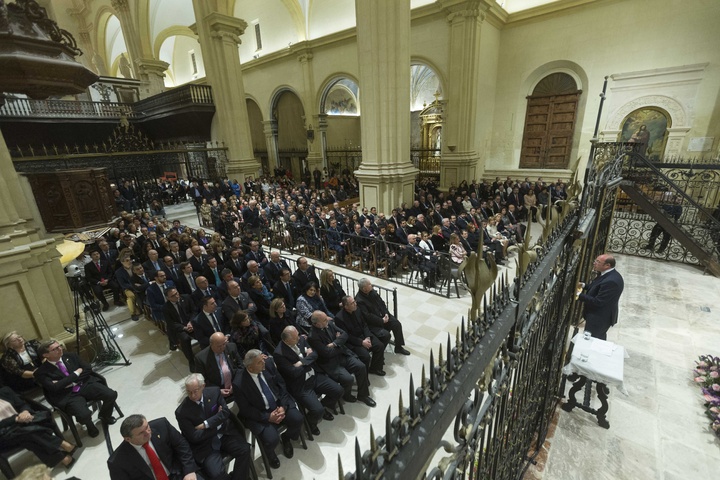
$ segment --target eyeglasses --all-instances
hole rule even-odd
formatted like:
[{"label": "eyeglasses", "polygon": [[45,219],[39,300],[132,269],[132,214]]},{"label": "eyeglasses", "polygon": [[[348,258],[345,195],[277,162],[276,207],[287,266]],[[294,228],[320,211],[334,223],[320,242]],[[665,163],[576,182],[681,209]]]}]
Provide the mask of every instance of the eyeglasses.
[{"label": "eyeglasses", "polygon": [[57,345],[56,347],[48,349],[48,352],[54,352],[58,350],[62,350],[62,346],[61,345]]}]

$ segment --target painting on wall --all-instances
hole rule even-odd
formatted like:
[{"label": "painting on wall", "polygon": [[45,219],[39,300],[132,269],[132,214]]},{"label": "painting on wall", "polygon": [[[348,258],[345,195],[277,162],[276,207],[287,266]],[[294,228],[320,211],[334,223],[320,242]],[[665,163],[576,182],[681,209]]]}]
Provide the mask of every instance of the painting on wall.
[{"label": "painting on wall", "polygon": [[623,123],[620,141],[624,142],[641,143],[647,145],[644,152],[647,158],[653,161],[659,161],[663,159],[666,142],[667,130],[670,125],[669,115],[661,109],[645,107],[631,112],[625,119]]},{"label": "painting on wall", "polygon": [[330,115],[349,115],[354,116],[358,115],[358,107],[356,98],[350,90],[341,85],[335,85],[329,92],[325,101],[326,107],[326,113]]}]

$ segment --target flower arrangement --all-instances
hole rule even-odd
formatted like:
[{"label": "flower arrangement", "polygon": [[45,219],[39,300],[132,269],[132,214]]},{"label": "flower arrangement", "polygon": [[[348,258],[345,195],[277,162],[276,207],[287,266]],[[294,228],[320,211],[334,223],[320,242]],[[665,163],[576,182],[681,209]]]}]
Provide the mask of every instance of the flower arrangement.
[{"label": "flower arrangement", "polygon": [[705,400],[706,413],[712,421],[711,428],[719,438],[720,436],[720,357],[714,357],[711,355],[701,355],[698,360],[694,371],[695,377],[694,381],[702,386],[702,393]]}]

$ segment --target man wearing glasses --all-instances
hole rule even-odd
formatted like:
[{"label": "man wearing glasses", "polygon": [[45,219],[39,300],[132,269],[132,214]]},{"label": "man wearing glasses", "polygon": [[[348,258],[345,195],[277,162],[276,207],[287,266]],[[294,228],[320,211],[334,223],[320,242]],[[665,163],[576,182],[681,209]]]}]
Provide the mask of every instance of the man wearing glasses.
[{"label": "man wearing glasses", "polygon": [[102,400],[102,406],[99,411],[99,417],[102,422],[109,425],[117,422],[112,413],[118,393],[107,386],[104,377],[92,371],[92,367],[74,353],[64,352],[62,347],[56,340],[52,339],[42,343],[38,349],[38,354],[46,360],[35,372],[35,377],[38,383],[43,389],[45,396],[50,404],[77,418],[80,423],[86,426],[89,436],[96,437],[100,432],[94,425],[91,418],[92,412],[88,409],[87,402],[91,400]]},{"label": "man wearing glasses", "polygon": [[581,290],[578,296],[578,300],[584,303],[585,331],[590,332],[593,337],[603,340],[607,340],[607,332],[609,328],[617,323],[619,299],[624,289],[624,282],[622,277],[615,269],[616,261],[612,255],[602,254],[593,262],[593,270],[600,275],[587,285],[580,283]]}]

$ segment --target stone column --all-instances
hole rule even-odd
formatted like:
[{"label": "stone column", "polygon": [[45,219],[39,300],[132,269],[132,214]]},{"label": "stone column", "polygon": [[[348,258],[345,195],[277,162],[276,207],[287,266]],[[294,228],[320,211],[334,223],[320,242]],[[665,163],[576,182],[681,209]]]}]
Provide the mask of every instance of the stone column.
[{"label": "stone column", "polygon": [[297,58],[301,66],[303,82],[302,102],[305,114],[303,119],[305,123],[305,127],[307,134],[307,145],[308,155],[306,160],[309,171],[312,172],[318,167],[321,171],[324,165],[323,158],[322,144],[319,137],[318,126],[318,118],[314,113],[317,108],[315,100],[315,96],[314,79],[312,67],[313,53],[306,49],[299,52]]},{"label": "stone column", "polygon": [[4,332],[16,330],[27,338],[44,338],[55,337],[64,341],[71,338],[63,328],[73,324],[73,298],[59,260],[60,254],[55,248],[56,239],[45,234],[29,184],[25,178],[20,178],[16,172],[4,139],[0,133],[0,297],[3,301],[3,318]]},{"label": "stone column", "polygon": [[146,98],[161,93],[165,91],[165,83],[164,85],[165,72],[168,68],[169,64],[161,60],[157,60],[149,58],[145,58],[136,61],[136,71],[138,78],[141,82],[140,91],[140,98]]},{"label": "stone column", "polygon": [[477,133],[476,128],[477,108],[480,85],[478,81],[480,56],[480,32],[482,23],[485,17],[483,13],[488,7],[482,0],[441,0],[448,13],[447,19],[450,31],[448,84],[445,109],[445,123],[443,129],[443,148],[441,162],[441,189],[446,190],[452,185],[456,186],[463,180],[473,181],[480,171],[479,156],[475,142]]},{"label": "stone column", "polygon": [[274,175],[274,171],[278,164],[278,150],[277,139],[278,129],[276,120],[268,120],[262,122],[263,124],[268,156],[268,166],[270,175]]},{"label": "stone column", "polygon": [[133,17],[128,0],[111,0],[111,5],[115,12],[121,25],[124,40],[127,48],[127,52],[134,79],[139,79],[136,62],[143,57],[143,53],[138,28],[136,27],[137,23]]},{"label": "stone column", "polygon": [[241,41],[239,37],[244,33],[247,24],[244,20],[211,11],[210,3],[205,0],[193,0],[197,31],[202,49],[207,80],[212,87],[222,140],[228,147],[228,177],[242,182],[248,176],[257,177],[261,167],[260,162],[254,157],[241,66],[239,58],[238,47]]},{"label": "stone column", "polygon": [[361,120],[362,136],[362,163],[355,173],[359,180],[361,206],[377,207],[379,211],[387,214],[403,202],[411,202],[414,194],[414,182],[417,171],[410,162],[410,0],[364,0],[355,2],[357,25],[357,37],[362,110]]}]

